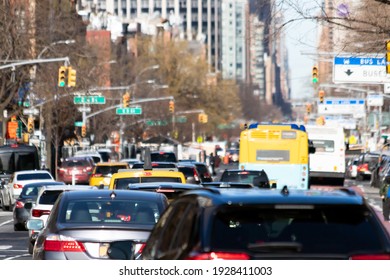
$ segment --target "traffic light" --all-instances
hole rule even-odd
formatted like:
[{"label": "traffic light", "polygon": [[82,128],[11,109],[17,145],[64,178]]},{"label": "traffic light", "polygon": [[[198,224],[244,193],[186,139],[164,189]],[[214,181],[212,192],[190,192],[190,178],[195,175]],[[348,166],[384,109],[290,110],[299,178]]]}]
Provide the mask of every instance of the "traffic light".
[{"label": "traffic light", "polygon": [[76,85],[76,70],[71,67],[68,67],[68,87],[75,87]]},{"label": "traffic light", "polygon": [[318,67],[316,66],[315,65],[312,69],[312,82],[315,83],[313,84],[318,83],[319,80],[318,75]]},{"label": "traffic light", "polygon": [[122,107],[125,108],[129,107],[130,103],[130,95],[127,91],[123,96],[123,102]]},{"label": "traffic light", "polygon": [[322,90],[320,90],[319,93],[319,101],[322,105],[324,102],[325,92]]},{"label": "traffic light", "polygon": [[81,135],[82,137],[86,137],[87,132],[86,129],[86,125],[84,125],[86,124],[82,125],[81,130]]},{"label": "traffic light", "polygon": [[199,123],[207,123],[208,121],[208,116],[209,115],[205,114],[202,113],[198,115],[198,119]]},{"label": "traffic light", "polygon": [[66,83],[67,75],[67,67],[65,66],[60,66],[58,73],[58,86],[61,87],[65,87]]},{"label": "traffic light", "polygon": [[34,129],[34,119],[30,117],[28,118],[27,129],[28,133],[31,133],[29,134],[33,133]]},{"label": "traffic light", "polygon": [[311,112],[311,104],[306,104],[306,110],[307,114],[310,114]]},{"label": "traffic light", "polygon": [[386,43],[386,73],[389,74],[390,74],[390,40],[387,40]]},{"label": "traffic light", "polygon": [[170,101],[169,102],[169,111],[170,113],[174,113],[175,105],[173,100],[172,100]]}]

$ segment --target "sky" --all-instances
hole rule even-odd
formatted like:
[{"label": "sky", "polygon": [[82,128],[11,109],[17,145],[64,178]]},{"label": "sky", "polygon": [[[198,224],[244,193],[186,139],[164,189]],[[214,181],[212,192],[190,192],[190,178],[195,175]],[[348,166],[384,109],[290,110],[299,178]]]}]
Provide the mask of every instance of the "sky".
[{"label": "sky", "polygon": [[[300,20],[290,23],[285,26],[285,35],[288,52],[291,81],[291,95],[292,99],[298,99],[312,97],[314,93],[311,81],[311,74],[312,68],[316,63],[315,52],[316,54],[317,38],[318,34],[316,22],[308,19],[306,20]],[[292,10],[294,9],[289,9],[284,12],[285,20],[286,22],[290,19],[300,18],[301,17]],[[306,2],[313,7],[318,8],[318,3],[313,3],[313,1],[307,0],[299,0],[300,4],[305,5]]]}]

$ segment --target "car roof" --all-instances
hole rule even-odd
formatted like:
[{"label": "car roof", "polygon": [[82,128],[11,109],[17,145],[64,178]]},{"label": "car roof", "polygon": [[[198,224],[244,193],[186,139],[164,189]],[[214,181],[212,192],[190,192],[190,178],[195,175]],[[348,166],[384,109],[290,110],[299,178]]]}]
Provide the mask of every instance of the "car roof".
[{"label": "car roof", "polygon": [[50,181],[44,180],[46,181],[38,181],[40,182],[34,181],[35,182],[25,184],[24,187],[28,187],[43,186],[41,187],[49,186],[51,187],[57,185],[65,185],[65,183],[64,182],[54,181]]},{"label": "car roof", "polygon": [[127,167],[128,165],[128,163],[126,162],[122,162],[112,161],[110,162],[100,162],[96,164],[97,168],[99,166],[123,166]]},{"label": "car roof", "polygon": [[186,190],[203,188],[201,185],[197,184],[182,183],[174,182],[150,182],[146,183],[141,183],[129,184],[129,189],[139,189],[148,188],[146,189],[154,188],[159,189],[157,188],[165,189],[169,189]]},{"label": "car roof", "polygon": [[94,186],[84,185],[48,185],[41,187],[41,192],[45,191],[46,190],[52,191],[61,190],[83,190],[98,189]]},{"label": "car roof", "polygon": [[28,174],[43,173],[48,174],[52,175],[51,174],[49,171],[45,170],[40,170],[34,169],[36,170],[31,170],[15,171],[14,173],[15,175],[24,174]]},{"label": "car roof", "polygon": [[227,189],[206,188],[199,190],[187,191],[184,195],[198,195],[209,198],[215,204],[278,204],[282,205],[297,204],[307,205],[318,204],[341,204],[362,205],[365,203],[365,199],[354,191],[348,188],[338,189],[333,191],[317,190],[300,190],[283,188],[282,190],[278,189],[259,189],[255,188],[251,189]]},{"label": "car roof", "polygon": [[163,195],[155,192],[154,192],[135,190],[95,190],[91,191],[85,190],[86,191],[79,190],[81,191],[73,192],[67,192],[66,196],[70,199],[91,199],[102,198],[106,197],[108,198],[113,196],[114,194],[116,199],[124,199],[128,198],[137,199],[145,199],[150,198],[151,200],[155,199],[160,196],[162,196]]}]

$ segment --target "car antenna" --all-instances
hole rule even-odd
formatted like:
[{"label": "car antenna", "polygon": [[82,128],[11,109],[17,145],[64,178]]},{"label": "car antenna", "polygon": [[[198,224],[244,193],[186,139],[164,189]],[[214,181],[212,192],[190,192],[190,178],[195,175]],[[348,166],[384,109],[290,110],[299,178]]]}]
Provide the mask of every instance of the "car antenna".
[{"label": "car antenna", "polygon": [[152,170],[151,155],[150,148],[148,147],[145,148],[144,161],[144,170]]}]

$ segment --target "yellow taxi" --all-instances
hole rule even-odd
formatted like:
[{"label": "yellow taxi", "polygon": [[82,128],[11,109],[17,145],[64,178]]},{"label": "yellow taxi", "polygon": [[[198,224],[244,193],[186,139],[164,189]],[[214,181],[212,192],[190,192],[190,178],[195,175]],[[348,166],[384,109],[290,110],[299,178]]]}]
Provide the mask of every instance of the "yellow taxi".
[{"label": "yellow taxi", "polygon": [[117,173],[119,169],[128,169],[130,165],[126,162],[99,162],[101,163],[97,163],[93,170],[92,174],[90,178],[89,185],[94,186],[96,186],[100,188],[108,188],[111,178],[113,174]]},{"label": "yellow taxi", "polygon": [[169,168],[165,169],[152,169],[148,170],[146,169],[122,170],[112,176],[109,185],[109,189],[127,189],[129,184],[142,183],[161,182],[165,182],[186,183],[184,174],[176,169]]}]

